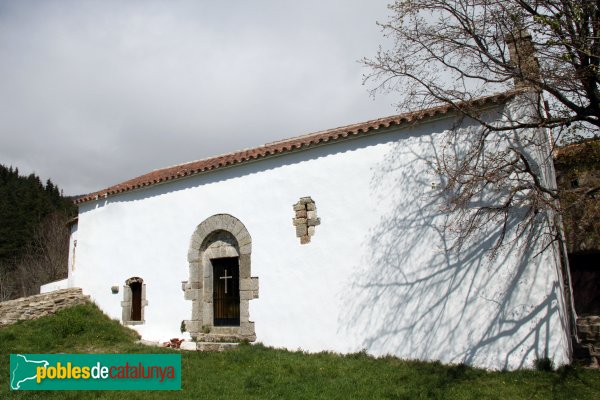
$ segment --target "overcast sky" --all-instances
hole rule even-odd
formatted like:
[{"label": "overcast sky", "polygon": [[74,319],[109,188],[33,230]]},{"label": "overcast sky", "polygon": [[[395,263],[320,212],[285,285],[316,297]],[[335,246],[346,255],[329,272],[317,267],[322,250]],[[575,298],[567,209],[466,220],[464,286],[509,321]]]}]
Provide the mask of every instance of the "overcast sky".
[{"label": "overcast sky", "polygon": [[362,75],[368,71],[356,61],[365,56],[373,56],[384,39],[375,21],[386,21],[388,0],[252,1],[58,1],[0,0],[0,164],[17,166],[23,174],[34,172],[44,179],[50,178],[69,195],[82,194],[100,189],[155,169],[259,145],[284,138],[394,114],[394,95],[371,97],[362,82]]}]

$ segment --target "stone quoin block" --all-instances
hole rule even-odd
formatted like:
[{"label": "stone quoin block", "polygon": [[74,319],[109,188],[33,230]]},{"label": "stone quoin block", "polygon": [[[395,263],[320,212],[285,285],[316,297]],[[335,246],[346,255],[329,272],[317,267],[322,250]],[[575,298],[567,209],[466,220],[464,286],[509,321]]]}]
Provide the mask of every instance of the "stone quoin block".
[{"label": "stone quoin block", "polygon": [[251,321],[243,323],[242,323],[240,327],[241,329],[241,335],[244,336],[254,336],[255,329],[254,326],[254,322],[249,322]]},{"label": "stone quoin block", "polygon": [[306,208],[304,204],[302,204],[298,203],[294,205],[293,208],[294,211],[298,211],[305,210]]},{"label": "stone quoin block", "polygon": [[197,249],[190,247],[187,258],[189,263],[194,263],[199,261],[200,252]]},{"label": "stone quoin block", "polygon": [[189,288],[192,289],[202,289],[202,281],[196,281],[188,283]]},{"label": "stone quoin block", "polygon": [[241,279],[240,282],[240,290],[248,290],[257,291],[259,287],[258,284],[258,278],[252,278],[250,279]]},{"label": "stone quoin block", "polygon": [[239,256],[239,267],[240,279],[247,279],[251,277],[251,269],[250,258],[250,254],[244,254]]},{"label": "stone quoin block", "polygon": [[320,224],[320,219],[316,218],[317,219],[308,219],[307,221],[307,225],[310,226],[316,226]]},{"label": "stone quoin block", "polygon": [[248,322],[249,310],[249,301],[240,301],[240,323]]},{"label": "stone quoin block", "polygon": [[201,290],[194,289],[190,289],[185,291],[184,296],[185,300],[196,300],[201,294]]},{"label": "stone quoin block", "polygon": [[184,322],[187,333],[188,332],[193,335],[195,333],[197,333],[201,331],[202,326],[201,321],[191,320],[185,320]]},{"label": "stone quoin block", "polygon": [[296,235],[297,237],[301,237],[307,235],[307,226],[306,224],[296,225]]},{"label": "stone quoin block", "polygon": [[294,218],[293,221],[293,225],[296,226],[305,225],[307,223],[307,219],[305,218]]},{"label": "stone quoin block", "polygon": [[308,244],[311,238],[315,233],[314,227],[320,224],[320,220],[317,216],[316,205],[313,199],[309,197],[301,197],[297,203],[293,205],[295,216],[292,220],[293,225],[295,228],[296,237],[300,238],[300,244]]},{"label": "stone quoin block", "polygon": [[201,321],[202,319],[202,306],[197,302],[193,302],[192,305],[192,320]]}]

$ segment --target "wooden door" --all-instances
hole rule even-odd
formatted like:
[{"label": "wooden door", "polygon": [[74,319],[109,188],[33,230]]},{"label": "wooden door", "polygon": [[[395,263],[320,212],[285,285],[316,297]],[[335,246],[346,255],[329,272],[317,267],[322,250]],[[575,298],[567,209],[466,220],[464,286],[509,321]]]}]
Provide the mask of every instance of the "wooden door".
[{"label": "wooden door", "polygon": [[131,306],[131,321],[142,321],[141,315],[142,291],[142,283],[138,282],[134,282],[129,285],[131,290],[132,299]]},{"label": "wooden door", "polygon": [[213,267],[213,298],[214,320],[214,326],[240,326],[240,303],[239,280],[239,268],[238,257],[233,258],[223,258],[211,260]]}]

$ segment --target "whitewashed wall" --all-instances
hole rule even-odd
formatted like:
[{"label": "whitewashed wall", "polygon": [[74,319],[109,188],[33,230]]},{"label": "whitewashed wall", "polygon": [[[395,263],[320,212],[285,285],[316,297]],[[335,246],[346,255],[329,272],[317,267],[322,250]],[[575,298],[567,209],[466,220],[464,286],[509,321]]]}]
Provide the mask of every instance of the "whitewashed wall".
[{"label": "whitewashed wall", "polygon": [[74,276],[73,271],[74,273],[76,267],[77,249],[76,247],[77,243],[77,238],[78,224],[74,223],[70,228],[69,252],[68,261],[68,287],[76,287],[73,283]]},{"label": "whitewashed wall", "polygon": [[[368,353],[467,364],[496,369],[530,366],[536,358],[548,355],[559,365],[568,362],[569,350],[557,260],[552,248],[536,258],[531,253],[502,255],[491,264],[483,253],[495,235],[491,226],[489,235],[457,254],[446,253],[449,242],[438,225],[444,220],[432,195],[432,183],[436,179],[427,168],[438,134],[450,126],[451,120],[438,121],[225,169],[80,205],[75,269],[70,268],[70,285],[82,287],[112,318],[121,318],[122,291],[112,295],[110,286],[122,287],[126,279],[137,275],[145,280],[148,305],[145,310],[146,324],[134,327],[148,340],[164,340],[180,336],[180,321],[191,318],[191,301],[185,301],[180,282],[188,280],[187,252],[190,238],[197,225],[214,214],[228,213],[242,221],[253,238],[252,275],[260,278],[260,298],[250,302],[250,319],[255,321],[257,341],[272,346],[313,351],[355,352],[366,348]],[[314,199],[321,222],[309,245],[300,245],[292,223],[292,205],[306,195]]]},{"label": "whitewashed wall", "polygon": [[68,279],[61,279],[63,280],[54,281],[40,286],[40,294],[43,294],[59,290],[69,288]]}]

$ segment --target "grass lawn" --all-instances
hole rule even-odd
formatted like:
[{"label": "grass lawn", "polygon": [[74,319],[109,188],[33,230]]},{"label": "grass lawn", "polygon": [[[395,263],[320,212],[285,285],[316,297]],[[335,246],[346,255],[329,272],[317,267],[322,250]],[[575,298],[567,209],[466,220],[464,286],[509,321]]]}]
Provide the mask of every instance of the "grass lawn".
[{"label": "grass lawn", "polygon": [[489,372],[462,366],[444,366],[438,363],[403,361],[392,357],[375,359],[361,353],[344,356],[326,353],[310,354],[273,349],[258,345],[241,345],[239,349],[222,353],[182,352],[182,391],[170,392],[136,391],[11,392],[9,388],[9,353],[167,353],[173,350],[141,346],[134,343],[137,338],[134,332],[109,319],[93,304],[65,309],[54,316],[21,323],[0,329],[0,348],[2,353],[0,367],[0,398],[32,399],[164,399],[314,399],[580,399],[600,399],[600,372],[579,368],[563,368],[555,372],[528,371],[506,372]]}]

